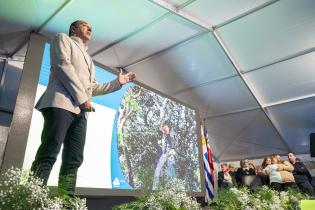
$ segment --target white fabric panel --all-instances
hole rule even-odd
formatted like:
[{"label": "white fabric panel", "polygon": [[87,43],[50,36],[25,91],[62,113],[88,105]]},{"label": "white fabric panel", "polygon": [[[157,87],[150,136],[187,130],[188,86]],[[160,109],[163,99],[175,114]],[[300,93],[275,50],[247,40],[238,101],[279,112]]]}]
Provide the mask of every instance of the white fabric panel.
[{"label": "white fabric panel", "polygon": [[241,66],[242,70],[246,71],[258,67],[262,66],[271,62],[315,46],[315,41],[314,37],[315,33],[315,0],[302,0],[298,1],[294,0],[286,0],[284,1],[280,1],[238,20],[219,29],[221,35],[228,48]]},{"label": "white fabric panel", "polygon": [[126,66],[134,61],[145,57],[168,47],[175,44],[196,34],[204,30],[196,25],[191,23],[186,20],[175,15],[171,15],[156,23],[126,40],[114,46],[118,56],[110,56],[108,58],[116,57],[120,57],[113,61],[109,60],[104,54],[108,56],[108,52],[101,53],[94,57],[94,59],[107,65],[112,66],[117,62],[120,62],[120,66]]},{"label": "white fabric panel", "polygon": [[249,158],[260,157],[268,156],[275,153],[276,154],[286,154],[287,152],[288,151],[278,150],[273,148],[269,148],[264,146],[254,145],[249,143],[239,142],[233,142],[231,146],[225,151],[224,150],[224,154],[220,159],[221,161],[240,160]]},{"label": "white fabric panel", "polygon": [[[122,67],[122,65],[120,59],[118,55],[116,46],[114,46],[99,54],[92,58],[94,60],[107,66],[115,68],[118,67]],[[137,76],[137,80],[139,80],[138,75]]]},{"label": "white fabric panel", "polygon": [[291,148],[291,150],[297,153],[309,153],[309,137],[310,133],[315,133],[315,111],[314,107],[315,101],[315,97],[280,105],[267,108],[269,115],[279,131],[288,143]]},{"label": "white fabric panel", "polygon": [[[11,27],[15,27],[17,23],[27,28],[37,28],[47,20],[65,1],[65,0],[42,1],[38,0],[28,0],[26,1],[12,0],[10,1],[2,1],[0,8],[0,14],[1,24],[0,31],[4,30],[8,32],[12,32],[21,31],[21,29],[16,30]],[[5,29],[2,27],[3,21],[4,20],[10,21]]]},{"label": "white fabric panel", "polygon": [[219,117],[211,118],[206,119],[206,124],[209,136],[209,142],[211,146],[213,151],[216,155],[217,158],[220,154],[224,152],[224,150],[227,146],[233,142],[234,138],[238,136],[244,129],[244,128],[257,114],[257,110],[253,111],[250,111],[233,114],[228,115]]},{"label": "white fabric panel", "polygon": [[92,32],[92,38],[88,44],[88,48],[87,53],[88,51],[89,55],[91,55],[95,52],[101,49],[109,43],[110,41],[109,39],[103,40],[96,40],[93,36],[94,36],[93,33],[95,32]]},{"label": "white fabric panel", "polygon": [[297,98],[311,96],[315,96],[315,87],[314,83],[315,79],[315,52],[302,56],[261,69],[251,72],[246,73],[244,76],[251,85],[255,90],[256,94],[263,106],[267,106],[270,104],[292,99],[293,98]]},{"label": "white fabric panel", "polygon": [[[7,56],[16,50],[21,44],[27,40],[29,36],[32,29],[36,29],[48,19],[62,4],[66,0],[46,1],[30,0],[28,1],[4,1],[0,5],[0,55]],[[25,56],[25,53],[22,55]]]},{"label": "white fabric panel", "polygon": [[190,90],[188,90],[174,96],[177,99],[207,112],[207,116],[212,116],[222,114],[229,113],[241,110],[249,109],[258,107],[258,106],[252,95],[239,77],[236,76],[231,78],[201,86]]},{"label": "white fabric panel", "polygon": [[[220,156],[224,150],[233,140],[234,139],[222,137],[219,133],[219,135],[212,133],[208,132],[209,136],[209,140],[208,142],[210,146],[215,157],[219,159],[217,160],[220,160]],[[224,158],[224,154],[223,156],[222,158]]]},{"label": "white fabric panel", "polygon": [[242,133],[248,126],[252,121],[256,119],[260,111],[259,108],[248,111],[241,112],[215,117],[210,117],[206,119],[206,120],[208,131],[212,135],[221,136],[219,137],[227,138],[232,140],[236,138],[242,134]]},{"label": "white fabric panel", "polygon": [[217,25],[239,15],[264,3],[269,0],[218,0],[197,0],[181,10],[185,12],[192,15],[208,25],[211,26]]},{"label": "white fabric panel", "polygon": [[[93,2],[89,1],[80,1],[80,4],[76,1],[72,1],[55,17],[50,21],[44,29],[46,31],[68,32],[69,27],[72,22],[79,19],[83,19],[92,24],[92,35],[97,41],[105,43],[104,45],[115,41],[139,29],[167,12],[167,11],[149,1],[137,0],[128,1],[130,0],[94,0]],[[94,52],[97,50],[90,49],[90,52]]]},{"label": "white fabric panel", "polygon": [[135,72],[138,80],[154,88],[167,94],[171,94],[184,89],[206,83],[207,82],[237,74],[234,68],[212,35],[208,33],[202,36],[192,40],[142,62],[132,66],[129,70]]},{"label": "white fabric panel", "polygon": [[[247,144],[252,144],[252,147],[265,147],[267,151],[271,149],[280,150],[283,152],[287,151],[285,146],[276,131],[272,126],[270,122],[265,115],[260,109],[243,112],[231,114],[219,117],[208,118],[206,122],[208,130],[210,142],[212,147],[216,148],[218,154],[220,154],[219,159],[225,159],[226,150],[229,150],[232,145],[232,142],[237,142]],[[241,154],[245,156],[249,154],[244,150]]]},{"label": "white fabric panel", "polygon": [[280,135],[277,132],[267,117],[263,112],[264,111],[259,110],[259,111],[255,117],[251,119],[242,132],[236,137],[238,142],[243,143],[250,143],[256,145],[274,149],[278,150],[282,150],[282,152],[284,152],[288,151],[288,149],[285,144],[284,140],[282,140]]},{"label": "white fabric panel", "polygon": [[[5,33],[6,34],[0,34],[0,55],[7,57],[12,53],[17,50],[18,47],[29,38],[30,34],[30,31],[26,30],[22,31]],[[25,56],[26,51],[25,50],[23,55]],[[0,27],[1,29],[1,25]]]}]

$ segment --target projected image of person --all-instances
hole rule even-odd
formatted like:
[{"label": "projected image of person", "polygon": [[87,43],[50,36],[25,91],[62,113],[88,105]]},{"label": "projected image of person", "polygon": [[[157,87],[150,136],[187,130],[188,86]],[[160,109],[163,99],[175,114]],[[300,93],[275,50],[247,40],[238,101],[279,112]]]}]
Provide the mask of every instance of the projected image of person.
[{"label": "projected image of person", "polygon": [[156,189],[169,181],[176,179],[185,182],[188,191],[200,191],[201,187],[200,174],[200,166],[198,148],[198,137],[197,133],[199,131],[196,120],[196,111],[175,101],[140,86],[134,85],[127,90],[120,105],[117,123],[118,145],[120,165],[126,181],[133,189]]},{"label": "projected image of person", "polygon": [[157,165],[155,170],[153,184],[153,189],[156,190],[159,184],[159,180],[162,174],[163,168],[165,168],[165,174],[167,178],[174,178],[175,176],[175,153],[176,155],[174,143],[175,145],[175,143],[170,133],[170,126],[166,123],[164,123],[161,129],[163,134],[162,139],[158,142],[161,142],[162,153],[160,157]]},{"label": "projected image of person", "polygon": [[91,37],[92,29],[90,24],[85,21],[79,20],[71,24],[69,30],[69,35],[62,33],[56,35],[51,45],[50,64],[51,64],[49,82],[46,90],[37,103],[36,107],[42,114],[44,118],[44,126],[42,131],[41,142],[32,165],[31,169],[37,177],[42,178],[46,185],[52,169],[63,144],[62,158],[62,162],[60,170],[58,186],[73,196],[76,184],[77,172],[83,161],[83,154],[85,142],[88,112],[95,111],[91,103],[91,96],[107,94],[120,89],[122,85],[134,80],[135,76],[133,73],[123,74],[121,70],[118,78],[108,83],[97,84],[95,80],[95,70],[92,58],[87,54],[87,45]]}]

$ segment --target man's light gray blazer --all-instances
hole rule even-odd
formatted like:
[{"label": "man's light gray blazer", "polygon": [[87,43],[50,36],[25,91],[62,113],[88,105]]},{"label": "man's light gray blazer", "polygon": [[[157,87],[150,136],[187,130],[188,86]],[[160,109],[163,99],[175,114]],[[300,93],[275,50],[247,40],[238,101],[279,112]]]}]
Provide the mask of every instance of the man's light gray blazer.
[{"label": "man's light gray blazer", "polygon": [[46,90],[37,103],[35,107],[38,110],[49,107],[54,107],[64,109],[77,114],[81,112],[79,105],[91,99],[92,96],[101,95],[118,90],[121,86],[118,79],[112,81],[108,83],[97,84],[95,80],[95,72],[94,65],[92,60],[86,51],[86,47],[80,38],[74,36],[70,37],[65,34],[61,33],[57,34],[51,46],[50,58],[51,62],[51,71],[48,85]]}]

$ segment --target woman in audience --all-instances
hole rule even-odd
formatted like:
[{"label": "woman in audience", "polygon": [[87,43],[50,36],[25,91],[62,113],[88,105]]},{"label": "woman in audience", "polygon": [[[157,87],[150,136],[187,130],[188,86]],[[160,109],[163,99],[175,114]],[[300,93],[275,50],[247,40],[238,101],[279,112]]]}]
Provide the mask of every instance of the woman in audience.
[{"label": "woman in audience", "polygon": [[249,160],[245,159],[246,160],[241,160],[240,163],[241,168],[238,168],[237,172],[236,170],[235,178],[238,185],[244,185],[244,177],[247,176],[256,175],[255,170],[249,167]]},{"label": "woman in audience", "polygon": [[280,173],[283,183],[284,181],[283,188],[285,190],[287,190],[289,188],[295,188],[297,189],[298,187],[295,182],[295,180],[292,172],[294,168],[290,162],[282,160],[280,156],[281,155],[277,155],[278,163],[278,169],[277,169]]},{"label": "woman in audience", "polygon": [[263,169],[267,168],[265,167],[271,164],[271,160],[270,156],[266,156],[263,161],[261,166],[262,166]]},{"label": "woman in audience", "polygon": [[294,168],[293,172],[292,172],[296,183],[300,189],[304,192],[309,193],[307,194],[312,195],[313,193],[313,188],[311,184],[312,179],[308,177],[309,171],[308,173],[308,169],[305,166],[301,161],[297,162],[296,159],[297,159],[294,153],[290,152],[289,154],[288,152],[288,159],[293,166]]},{"label": "woman in audience", "polygon": [[256,169],[255,165],[251,162],[249,162],[249,168],[254,169],[252,170],[256,171]]},{"label": "woman in audience", "polygon": [[263,172],[263,168],[264,169],[269,165],[271,164],[271,160],[270,156],[266,156],[263,160],[262,164],[261,165],[261,169],[262,169],[260,173],[255,172],[261,177],[262,184],[265,185],[269,185],[270,183],[269,176]]},{"label": "woman in audience", "polygon": [[233,187],[233,183],[232,178],[230,174],[229,168],[227,164],[225,163],[223,164],[221,164],[221,170],[222,171],[218,172],[218,183],[219,187],[222,187],[229,188]]},{"label": "woman in audience", "polygon": [[282,161],[279,155],[275,154],[271,156],[271,164],[266,166],[267,167],[263,170],[265,174],[267,174],[269,177],[271,187],[278,191],[287,190],[289,187],[296,188],[296,186],[292,172],[293,171],[293,167],[290,163],[286,161]]}]

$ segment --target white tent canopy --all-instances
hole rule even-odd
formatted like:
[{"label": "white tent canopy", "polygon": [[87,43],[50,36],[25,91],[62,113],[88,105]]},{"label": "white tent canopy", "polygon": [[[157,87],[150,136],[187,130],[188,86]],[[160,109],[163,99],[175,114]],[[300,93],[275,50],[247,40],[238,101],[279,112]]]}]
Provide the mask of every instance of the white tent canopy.
[{"label": "white tent canopy", "polygon": [[92,0],[46,0],[10,1],[0,0],[0,56],[6,58],[24,57],[31,30],[49,37],[58,32],[68,32],[69,24],[78,19],[83,19],[91,23],[93,30],[93,37],[88,50],[96,62],[111,67],[123,66],[136,73],[139,81],[185,103],[197,108],[205,119],[214,153],[218,161],[232,160],[258,157],[273,153],[283,154],[289,151],[297,153],[309,153],[309,134],[315,131],[315,52],[315,0]]}]

